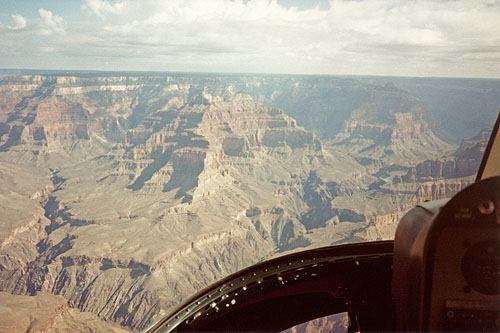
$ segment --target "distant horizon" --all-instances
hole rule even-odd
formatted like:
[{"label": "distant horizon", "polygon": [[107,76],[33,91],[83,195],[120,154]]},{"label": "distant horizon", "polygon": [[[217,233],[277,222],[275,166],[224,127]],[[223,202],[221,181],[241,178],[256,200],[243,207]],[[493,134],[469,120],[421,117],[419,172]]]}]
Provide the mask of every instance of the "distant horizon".
[{"label": "distant horizon", "polygon": [[142,75],[149,74],[161,75],[162,74],[179,74],[202,75],[223,75],[232,76],[236,75],[249,76],[289,76],[312,77],[363,77],[386,78],[403,78],[426,79],[452,79],[481,80],[491,80],[496,81],[500,80],[500,77],[482,77],[438,76],[415,76],[393,75],[381,75],[359,74],[306,74],[284,73],[270,73],[248,72],[221,72],[181,71],[159,70],[104,70],[82,69],[47,69],[25,68],[0,68],[0,75],[17,75],[13,72],[27,72],[23,74],[34,75],[46,75],[81,74],[107,74],[122,73]]}]

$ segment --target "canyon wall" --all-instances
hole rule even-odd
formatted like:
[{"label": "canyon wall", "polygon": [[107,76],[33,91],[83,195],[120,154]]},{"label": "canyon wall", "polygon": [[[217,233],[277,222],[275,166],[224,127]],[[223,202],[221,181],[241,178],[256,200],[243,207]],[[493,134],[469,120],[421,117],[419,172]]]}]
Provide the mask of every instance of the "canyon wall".
[{"label": "canyon wall", "polygon": [[[226,275],[270,257],[308,248],[360,241],[392,238],[399,218],[418,202],[450,196],[471,182],[487,133],[466,141],[451,155],[452,146],[437,137],[423,118],[424,106],[420,101],[393,85],[378,86],[353,79],[324,78],[209,76],[156,74],[146,75],[61,75],[2,76],[0,80],[0,180],[2,187],[0,241],[0,289],[14,309],[33,297],[48,298],[55,306],[48,308],[54,328],[83,312],[91,325],[118,325],[131,330],[142,330],[185,298]],[[291,117],[297,106],[304,106],[302,122]],[[320,103],[330,99],[331,106]],[[296,102],[293,110],[286,108]]]}]

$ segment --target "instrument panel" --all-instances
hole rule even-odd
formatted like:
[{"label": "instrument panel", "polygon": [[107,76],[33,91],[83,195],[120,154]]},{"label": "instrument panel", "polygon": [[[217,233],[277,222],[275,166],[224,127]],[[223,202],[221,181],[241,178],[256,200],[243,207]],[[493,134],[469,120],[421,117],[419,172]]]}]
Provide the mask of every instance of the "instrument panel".
[{"label": "instrument panel", "polygon": [[409,211],[399,223],[395,238],[392,286],[399,331],[500,331],[500,177],[493,177],[476,182],[463,190],[447,202],[437,202],[424,203]]}]

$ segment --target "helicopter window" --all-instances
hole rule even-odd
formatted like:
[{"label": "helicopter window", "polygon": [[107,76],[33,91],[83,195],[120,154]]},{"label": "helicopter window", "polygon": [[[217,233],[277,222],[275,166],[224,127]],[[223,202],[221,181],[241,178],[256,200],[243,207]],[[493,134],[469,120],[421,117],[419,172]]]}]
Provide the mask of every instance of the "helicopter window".
[{"label": "helicopter window", "polygon": [[477,176],[477,180],[485,179],[489,177],[500,176],[500,134],[498,133],[500,124],[500,116],[494,125],[492,134],[488,144],[485,149],[485,153],[478,172]]},{"label": "helicopter window", "polygon": [[346,333],[349,325],[349,319],[347,313],[340,313],[336,314],[313,319],[313,320],[296,325],[285,330],[281,331],[281,333],[300,333],[313,332],[324,333],[328,332],[335,333]]},{"label": "helicopter window", "polygon": [[[234,311],[202,327],[202,331],[225,331],[229,330],[240,331],[261,331],[265,332],[278,331],[282,331],[285,329],[295,329],[289,326],[295,324],[300,325],[305,322],[312,321],[310,325],[318,323],[322,323],[327,327],[333,327],[341,329],[345,323],[342,315],[339,317],[330,314],[346,307],[344,300],[340,300],[327,293],[310,293],[278,297],[256,303]],[[324,318],[322,320],[313,321],[318,318]],[[179,331],[185,331],[182,327]],[[199,329],[194,326],[194,330]]]}]

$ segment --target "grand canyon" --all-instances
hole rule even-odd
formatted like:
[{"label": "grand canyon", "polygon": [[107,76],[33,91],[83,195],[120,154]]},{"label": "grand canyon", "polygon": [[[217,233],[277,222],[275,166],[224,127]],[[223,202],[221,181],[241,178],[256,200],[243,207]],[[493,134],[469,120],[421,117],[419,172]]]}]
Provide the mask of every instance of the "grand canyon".
[{"label": "grand canyon", "polygon": [[392,238],[401,215],[420,202],[448,198],[473,181],[500,105],[500,80],[374,77],[115,72],[58,72],[0,70],[0,331],[72,330],[114,332],[143,330],[190,295],[225,276],[262,260],[315,247]]}]

